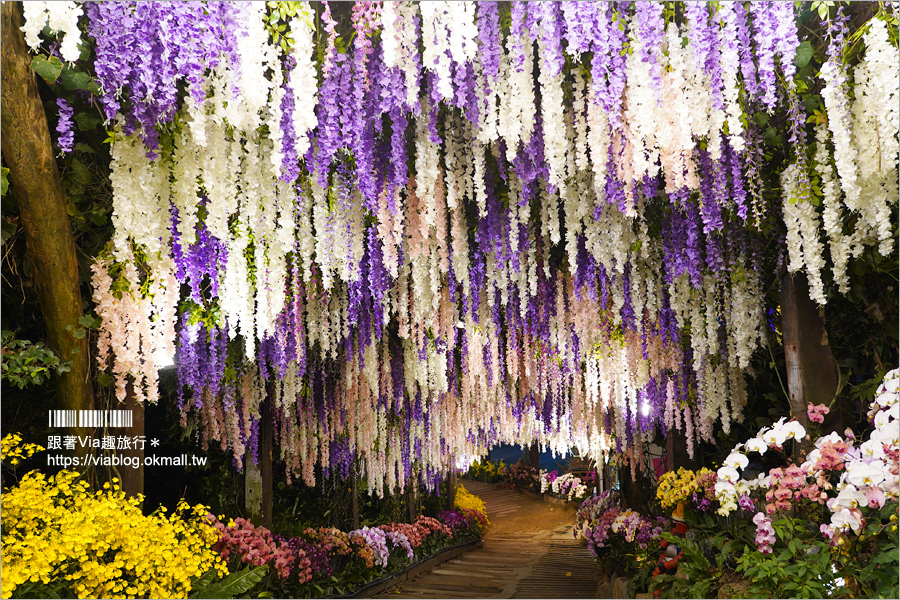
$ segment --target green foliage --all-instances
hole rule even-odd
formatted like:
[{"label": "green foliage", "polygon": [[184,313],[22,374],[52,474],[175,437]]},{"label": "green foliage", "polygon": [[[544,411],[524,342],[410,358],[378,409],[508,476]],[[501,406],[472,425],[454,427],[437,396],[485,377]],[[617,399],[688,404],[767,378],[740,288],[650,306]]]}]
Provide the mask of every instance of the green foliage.
[{"label": "green foliage", "polygon": [[679,560],[679,576],[667,575],[660,575],[653,579],[650,588],[652,593],[660,589],[660,595],[669,598],[705,598],[715,594],[717,587],[717,583],[722,573],[720,565],[715,565],[709,560],[701,547],[692,540],[678,537],[671,533],[664,533],[660,536],[667,541],[681,548],[682,556]]},{"label": "green foliage", "polygon": [[268,566],[253,567],[249,565],[244,568],[230,574],[223,579],[216,579],[216,571],[212,569],[199,578],[195,579],[192,583],[190,598],[206,598],[211,599],[236,598],[248,593],[264,578],[268,571]]},{"label": "green foliage", "polygon": [[897,501],[890,501],[878,510],[867,514],[865,525],[856,536],[847,536],[839,542],[838,547],[831,550],[838,576],[844,579],[847,587],[853,596],[860,597],[900,598],[900,586],[898,586],[897,567],[900,560],[900,538],[898,538],[898,512],[900,508]]},{"label": "green foliage", "polygon": [[289,25],[294,18],[298,18],[311,28],[315,28],[314,14],[305,3],[296,1],[268,1],[267,5],[269,12],[265,25],[273,41],[278,44],[285,53],[294,46],[294,41],[290,34]]},{"label": "green foliage", "polygon": [[39,55],[34,57],[30,66],[32,70],[40,76],[49,84],[54,84],[59,78],[63,70],[64,66],[61,60],[54,56],[49,56]]},{"label": "green foliage", "polygon": [[27,340],[17,340],[13,331],[3,330],[2,335],[2,379],[21,389],[28,385],[39,385],[49,380],[54,371],[59,374],[70,371],[70,361],[61,361],[53,351],[45,347],[42,342],[33,343]]}]

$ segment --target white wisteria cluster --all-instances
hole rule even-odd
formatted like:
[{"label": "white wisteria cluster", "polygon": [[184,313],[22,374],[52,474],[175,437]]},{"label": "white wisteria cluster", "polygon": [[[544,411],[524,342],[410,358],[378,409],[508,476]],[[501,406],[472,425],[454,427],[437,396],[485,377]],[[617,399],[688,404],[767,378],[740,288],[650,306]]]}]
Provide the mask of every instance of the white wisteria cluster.
[{"label": "white wisteria cluster", "polygon": [[83,11],[78,2],[68,1],[34,1],[22,3],[24,24],[21,29],[24,33],[27,45],[33,50],[37,49],[41,43],[40,34],[46,26],[52,34],[62,33],[63,37],[59,50],[61,57],[68,62],[77,61],[80,57],[81,33],[78,23]]}]

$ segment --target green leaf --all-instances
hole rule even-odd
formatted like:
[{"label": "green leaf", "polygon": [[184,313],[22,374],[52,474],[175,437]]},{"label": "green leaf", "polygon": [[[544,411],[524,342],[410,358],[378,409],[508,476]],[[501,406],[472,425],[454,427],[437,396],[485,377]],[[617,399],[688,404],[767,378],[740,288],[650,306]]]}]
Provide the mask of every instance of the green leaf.
[{"label": "green leaf", "polygon": [[84,338],[86,334],[86,330],[83,328],[78,328],[73,332],[73,336],[77,339],[82,339]]},{"label": "green leaf", "polygon": [[262,580],[268,571],[268,567],[266,565],[250,569],[249,567],[228,575],[225,579],[212,583],[204,588],[196,590],[191,596],[193,598],[207,598],[212,599],[229,598],[233,598],[246,593]]},{"label": "green leaf", "polygon": [[814,53],[814,51],[811,43],[808,40],[803,42],[798,46],[796,54],[794,58],[794,63],[797,68],[804,68],[810,61]]},{"label": "green leaf", "polygon": [[[79,142],[74,145],[75,150],[86,153],[93,154],[95,153],[94,149],[89,145],[82,142]],[[77,116],[76,119],[77,122]]]},{"label": "green leaf", "polygon": [[213,582],[217,575],[217,571],[214,569],[210,569],[198,578],[192,577],[191,588],[193,590],[204,588]]},{"label": "green leaf", "polygon": [[60,80],[65,89],[70,90],[85,90],[90,91],[89,86],[93,80],[88,73],[69,68],[65,68],[60,75]]},{"label": "green leaf", "polygon": [[16,225],[4,218],[0,223],[0,228],[2,228],[2,242],[4,245],[11,236],[15,233],[16,229]]},{"label": "green leaf", "polygon": [[2,189],[0,195],[5,196],[8,190],[9,183],[8,178],[9,169],[3,166],[0,170],[0,182],[2,182]]},{"label": "green leaf", "polygon": [[30,68],[39,75],[49,84],[55,83],[62,73],[64,66],[60,59],[52,56],[46,57],[42,55],[38,55],[32,61]]},{"label": "green leaf", "polygon": [[78,183],[82,185],[86,185],[90,183],[93,178],[92,174],[85,164],[76,158],[73,158],[71,163],[72,175],[73,179]]},{"label": "green leaf", "polygon": [[94,325],[94,318],[89,315],[82,315],[79,319],[79,323],[83,326],[89,328]]},{"label": "green leaf", "polygon": [[100,119],[86,112],[78,112],[75,116],[74,120],[81,131],[87,131],[92,130],[100,123]]}]

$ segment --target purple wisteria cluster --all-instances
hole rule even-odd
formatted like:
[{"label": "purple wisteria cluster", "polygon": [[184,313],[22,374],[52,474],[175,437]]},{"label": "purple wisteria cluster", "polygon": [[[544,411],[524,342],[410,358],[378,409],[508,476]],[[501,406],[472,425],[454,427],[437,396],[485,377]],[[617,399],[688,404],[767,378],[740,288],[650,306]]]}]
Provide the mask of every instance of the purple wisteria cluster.
[{"label": "purple wisteria cluster", "polygon": [[56,130],[59,135],[56,142],[63,153],[71,153],[73,149],[74,140],[73,119],[72,121],[74,110],[64,98],[58,98],[56,102],[59,110]]},{"label": "purple wisteria cluster", "polygon": [[235,63],[236,12],[233,3],[216,1],[201,8],[185,2],[88,2],[84,8],[89,22],[88,33],[94,40],[96,57],[94,61],[95,74],[103,90],[100,100],[107,118],[113,121],[119,113],[125,117],[123,132],[127,135],[137,132],[153,155],[159,147],[159,135],[156,126],[171,122],[180,106],[179,84],[185,84],[193,101],[198,102],[205,97],[206,73],[223,61]]}]

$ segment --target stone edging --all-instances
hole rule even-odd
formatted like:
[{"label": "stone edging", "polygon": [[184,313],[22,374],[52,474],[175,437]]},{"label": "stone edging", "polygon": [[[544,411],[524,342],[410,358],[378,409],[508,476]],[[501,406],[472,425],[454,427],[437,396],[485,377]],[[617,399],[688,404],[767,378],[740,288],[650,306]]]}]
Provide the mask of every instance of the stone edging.
[{"label": "stone edging", "polygon": [[481,540],[474,541],[451,547],[437,554],[419,561],[403,571],[374,580],[349,596],[342,596],[348,598],[370,598],[405,580],[414,578],[419,574],[470,550],[481,544]]}]

